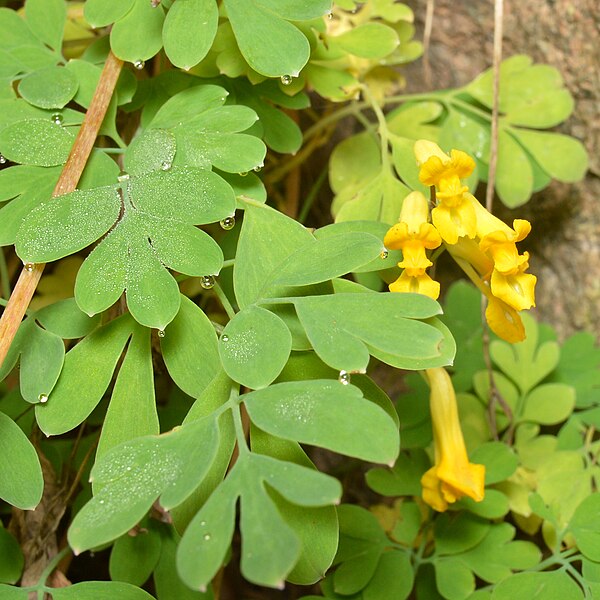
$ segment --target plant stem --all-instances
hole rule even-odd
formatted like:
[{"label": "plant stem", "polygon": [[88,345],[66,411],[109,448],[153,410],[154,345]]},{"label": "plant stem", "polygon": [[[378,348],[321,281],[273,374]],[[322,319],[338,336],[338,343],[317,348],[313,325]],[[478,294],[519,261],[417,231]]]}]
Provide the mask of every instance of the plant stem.
[{"label": "plant stem", "polygon": [[215,282],[213,289],[214,293],[219,299],[229,318],[232,319],[234,318],[236,313],[234,309],[226,295],[218,283]]},{"label": "plant stem", "polygon": [[3,249],[0,249],[0,277],[2,293],[2,296],[7,299],[9,298],[11,293],[9,277],[7,265],[6,260]]},{"label": "plant stem", "polygon": [[[123,62],[110,51],[91,102],[73,146],[53,193],[53,197],[59,196],[75,190],[93,147],[111,99],[122,68]],[[32,269],[23,269],[21,273],[5,310],[0,320],[0,365],[3,363],[25,313],[33,296],[44,269],[45,264],[35,264]]]}]

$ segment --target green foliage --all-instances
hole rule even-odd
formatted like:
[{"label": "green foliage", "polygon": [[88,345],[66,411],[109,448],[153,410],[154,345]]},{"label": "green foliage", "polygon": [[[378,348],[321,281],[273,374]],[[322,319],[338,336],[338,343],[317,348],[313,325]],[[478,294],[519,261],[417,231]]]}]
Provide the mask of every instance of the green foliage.
[{"label": "green foliage", "polygon": [[[1,305],[7,305],[14,264],[52,263],[0,369],[0,597],[9,599],[48,594],[55,600],[111,598],[173,600],[218,599],[224,565],[239,558],[242,578],[268,588],[319,583],[323,597],[341,600],[528,598],[548,592],[558,597],[589,598],[600,589],[600,543],[594,523],[598,512],[598,451],[600,354],[591,335],[580,333],[559,344],[551,329],[526,318],[527,340],[513,346],[494,338],[488,348],[493,372],[487,371],[480,320],[480,293],[463,283],[450,288],[444,304],[419,294],[380,293],[385,283],[395,279],[402,252],[384,248],[383,239],[411,189],[425,192],[412,154],[415,140],[427,139],[474,154],[477,166],[468,186],[488,180],[493,76],[488,70],[462,89],[397,95],[404,82],[399,67],[421,56],[410,7],[392,0],[161,0],[86,0],[82,12],[62,0],[26,0],[23,12],[0,7],[0,246]],[[517,55],[502,63],[496,192],[508,207],[521,205],[553,179],[569,182],[582,178],[588,161],[580,141],[549,131],[570,115],[573,102],[556,70]],[[427,386],[418,374],[403,374],[407,389],[392,399],[372,378],[395,369],[414,371],[446,366],[451,370],[469,457],[486,468],[484,501],[462,498],[442,514],[432,513],[421,499],[421,478],[433,463]],[[98,87],[109,50],[126,62],[76,190],[52,197]],[[38,511],[33,518],[65,528],[69,547],[51,558],[37,584],[17,587],[32,556],[17,527],[7,528],[11,508]],[[107,549],[109,581],[87,581],[52,589],[48,577],[66,554]],[[336,124],[349,115],[364,129],[340,141],[314,184],[300,177],[300,166],[333,137]],[[311,206],[329,176],[334,223],[305,228]],[[374,493],[395,498],[368,508],[339,501],[367,503],[360,460],[372,463],[364,479]],[[504,401],[489,408],[491,385]],[[40,504],[44,487],[55,495]]]}]

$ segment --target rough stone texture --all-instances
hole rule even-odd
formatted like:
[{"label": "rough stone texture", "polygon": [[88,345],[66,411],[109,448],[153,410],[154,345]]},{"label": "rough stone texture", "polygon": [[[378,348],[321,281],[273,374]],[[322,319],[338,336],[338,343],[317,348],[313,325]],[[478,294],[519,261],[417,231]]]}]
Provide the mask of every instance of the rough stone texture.
[{"label": "rough stone texture", "polygon": [[[600,28],[600,11],[596,0],[505,0],[503,57],[521,53],[531,55],[535,61],[551,64],[560,70],[576,104],[574,114],[559,129],[582,140],[590,155],[590,170],[584,181],[570,186],[555,182],[532,198],[530,203],[513,212],[502,208],[498,200],[495,205],[497,212],[508,221],[518,214],[531,220],[534,228],[528,248],[532,253],[531,271],[538,275],[537,316],[554,325],[563,337],[577,329],[587,329],[600,336]],[[474,2],[470,0],[436,0],[429,57],[433,88],[457,87],[467,83],[492,63],[494,1]],[[411,90],[427,89],[420,60],[408,68],[406,74]],[[422,35],[426,1],[408,1],[416,13],[417,36]]]}]

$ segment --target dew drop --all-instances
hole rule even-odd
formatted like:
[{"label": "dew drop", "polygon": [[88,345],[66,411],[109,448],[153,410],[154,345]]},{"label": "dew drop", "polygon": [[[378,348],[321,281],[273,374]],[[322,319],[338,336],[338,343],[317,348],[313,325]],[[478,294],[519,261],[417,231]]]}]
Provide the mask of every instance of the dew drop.
[{"label": "dew drop", "polygon": [[331,20],[333,17],[333,12],[331,11],[329,11],[326,13],[327,19]]},{"label": "dew drop", "polygon": [[389,254],[389,253],[387,249],[384,249],[380,254],[380,258],[383,259],[384,259],[388,258]]},{"label": "dew drop", "polygon": [[209,541],[211,539],[211,535],[208,533],[207,533],[203,535],[203,539],[206,541]]},{"label": "dew drop", "polygon": [[202,527],[206,526],[206,521],[202,520],[200,523],[201,528]]},{"label": "dew drop", "polygon": [[133,63],[134,68],[138,70],[142,70],[143,69],[145,65],[145,61],[141,60],[138,60]]},{"label": "dew drop", "polygon": [[36,264],[28,262],[26,263],[24,263],[24,269],[28,272],[32,272],[34,269]]},{"label": "dew drop", "polygon": [[8,162],[6,158],[1,153],[0,155],[0,164],[6,164]]},{"label": "dew drop", "polygon": [[99,503],[100,505],[101,503],[101,505],[105,503],[105,501],[104,500],[100,500]]},{"label": "dew drop", "polygon": [[161,329],[160,328],[157,332],[158,337],[160,338],[164,338],[165,336],[165,331]]},{"label": "dew drop", "polygon": [[235,225],[235,217],[232,215],[220,221],[220,225],[222,229],[227,230],[231,230]]},{"label": "dew drop", "polygon": [[211,275],[206,275],[201,278],[200,283],[202,288],[207,290],[213,288],[215,284],[215,280],[213,276]]},{"label": "dew drop", "polygon": [[161,2],[161,0],[150,0],[151,7],[153,8],[157,8]]},{"label": "dew drop", "polygon": [[63,115],[60,113],[54,113],[53,115],[52,113],[51,120],[52,122],[57,125],[62,125],[63,121]]},{"label": "dew drop", "polygon": [[347,385],[350,384],[351,378],[350,373],[344,370],[341,370],[338,377],[338,381],[343,385]]},{"label": "dew drop", "polygon": [[171,169],[172,165],[172,163],[168,161],[163,161],[161,165],[161,169],[164,171],[167,171]]},{"label": "dew drop", "polygon": [[241,177],[246,177],[248,174],[248,172],[240,172],[237,174]]},{"label": "dew drop", "polygon": [[285,85],[289,85],[292,83],[293,79],[294,78],[290,75],[285,74],[287,75],[282,75],[280,79],[282,84]]},{"label": "dew drop", "polygon": [[117,178],[120,183],[125,182],[129,180],[130,179],[130,175],[126,172],[125,171],[121,171],[118,176]]},{"label": "dew drop", "polygon": [[254,167],[253,170],[253,171],[257,173],[261,171],[264,166],[264,163],[261,163],[261,164]]},{"label": "dew drop", "polygon": [[38,401],[41,403],[45,403],[47,402],[49,397],[48,396],[47,394],[41,393],[38,397]]},{"label": "dew drop", "polygon": [[224,342],[228,342],[229,340],[228,334],[227,336],[226,334],[221,336],[221,341]]}]

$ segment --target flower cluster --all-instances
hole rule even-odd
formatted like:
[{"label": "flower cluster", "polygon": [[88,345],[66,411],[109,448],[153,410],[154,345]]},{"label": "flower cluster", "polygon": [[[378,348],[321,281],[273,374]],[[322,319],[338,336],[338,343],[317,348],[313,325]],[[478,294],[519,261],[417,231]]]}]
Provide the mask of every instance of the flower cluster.
[{"label": "flower cluster", "polygon": [[535,307],[534,290],[537,278],[527,272],[529,257],[528,253],[519,254],[515,244],[527,236],[531,228],[529,221],[516,219],[511,228],[486,210],[469,191],[463,180],[469,177],[475,167],[473,159],[461,150],[452,150],[450,155],[445,154],[435,143],[420,139],[415,145],[416,162],[420,167],[419,178],[422,183],[435,189],[436,204],[430,212],[427,199],[419,192],[412,192],[404,201],[398,224],[394,225],[385,236],[384,243],[387,248],[403,250],[403,260],[398,265],[404,269],[399,278],[388,287],[394,292],[415,292],[425,294],[435,299],[439,296],[439,285],[425,271],[432,264],[425,251],[435,249],[443,243],[445,248],[488,299],[486,318],[490,327],[497,335],[510,342],[519,342],[526,336],[518,311]]}]

